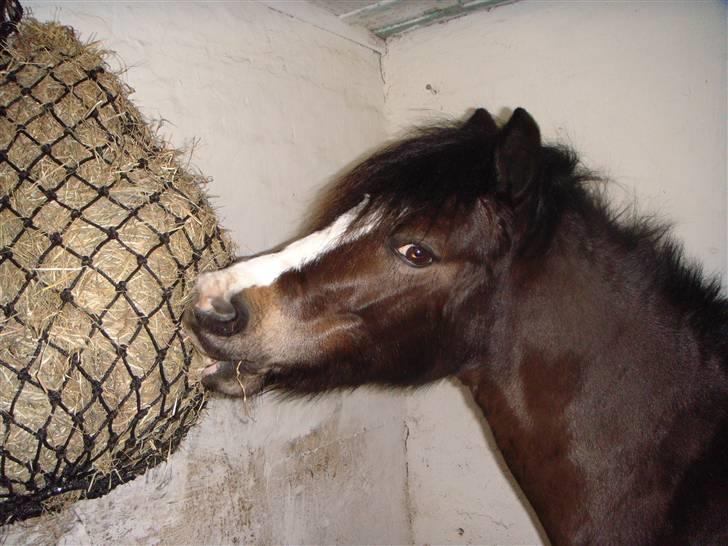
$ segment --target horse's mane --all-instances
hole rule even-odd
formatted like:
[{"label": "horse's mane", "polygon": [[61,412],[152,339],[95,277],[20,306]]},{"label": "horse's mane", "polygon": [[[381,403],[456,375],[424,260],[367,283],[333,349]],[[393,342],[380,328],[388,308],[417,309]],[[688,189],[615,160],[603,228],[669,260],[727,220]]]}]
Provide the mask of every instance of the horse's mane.
[{"label": "horse's mane", "polygon": [[[467,210],[478,198],[496,196],[496,175],[493,157],[497,136],[480,128],[458,122],[417,128],[402,140],[389,144],[344,175],[323,196],[311,225],[321,227],[330,223],[341,214],[368,198],[368,202],[360,217],[365,219],[370,211],[375,211],[378,224],[386,230],[393,230],[404,216],[421,215],[433,218],[440,214],[445,203]],[[529,211],[528,222],[532,236],[527,244],[538,252],[546,252],[557,227],[566,214],[583,216],[589,225],[599,225],[611,240],[615,241],[626,256],[638,256],[640,260],[649,262],[650,279],[642,284],[654,287],[680,309],[697,330],[728,350],[728,302],[722,294],[718,278],[706,279],[699,265],[686,261],[681,245],[671,239],[669,225],[624,210],[616,212],[610,207],[603,191],[605,179],[586,169],[571,148],[558,145],[542,147],[539,193]]]},{"label": "horse's mane", "polygon": [[[404,138],[387,145],[343,175],[321,197],[307,226],[312,229],[319,229],[331,223],[339,216],[368,198],[367,207],[362,211],[361,218],[369,217],[369,212],[376,211],[378,224],[384,228],[394,228],[406,216],[424,215],[435,216],[440,213],[444,204],[466,208],[480,198],[494,195],[496,176],[493,158],[496,136],[476,126],[469,127],[457,122],[416,127]],[[542,152],[542,178],[548,179],[566,202],[571,194],[579,193],[584,182],[597,179],[591,173],[582,168],[575,153],[565,146],[545,146]],[[557,220],[556,210],[559,204],[555,202],[536,210],[540,227]],[[543,196],[547,200],[554,196],[553,192]]]}]

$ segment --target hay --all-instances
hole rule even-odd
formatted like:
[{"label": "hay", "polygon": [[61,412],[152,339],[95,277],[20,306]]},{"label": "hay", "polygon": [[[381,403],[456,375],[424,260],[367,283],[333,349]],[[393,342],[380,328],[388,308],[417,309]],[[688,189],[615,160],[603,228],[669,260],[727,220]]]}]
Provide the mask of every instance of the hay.
[{"label": "hay", "polygon": [[38,513],[42,506],[55,506],[54,495],[76,498],[81,495],[96,496],[166,457],[195,419],[203,401],[199,380],[204,363],[180,331],[180,318],[190,289],[200,271],[220,268],[230,263],[230,246],[207,202],[201,185],[206,181],[179,168],[179,153],[162,144],[127,98],[132,91],[109,70],[97,45],[82,45],[67,27],[25,20],[7,50],[0,52],[0,414],[3,423],[0,453],[0,523]]}]

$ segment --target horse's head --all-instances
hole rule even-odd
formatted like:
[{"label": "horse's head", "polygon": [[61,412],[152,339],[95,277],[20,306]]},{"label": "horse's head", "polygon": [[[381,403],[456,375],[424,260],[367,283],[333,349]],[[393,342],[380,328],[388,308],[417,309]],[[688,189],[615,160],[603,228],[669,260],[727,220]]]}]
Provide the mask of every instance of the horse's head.
[{"label": "horse's head", "polygon": [[423,130],[414,137],[384,149],[360,165],[334,186],[308,235],[275,252],[240,261],[225,270],[203,274],[198,281],[196,301],[184,318],[201,349],[219,362],[206,370],[203,381],[207,386],[233,395],[272,386],[304,392],[372,383],[391,385],[415,385],[458,372],[486,350],[500,277],[527,230],[519,228],[519,209],[533,209],[534,181],[539,179],[541,148],[538,126],[524,110],[518,108],[504,128],[498,129],[487,111],[480,109],[461,126]]}]

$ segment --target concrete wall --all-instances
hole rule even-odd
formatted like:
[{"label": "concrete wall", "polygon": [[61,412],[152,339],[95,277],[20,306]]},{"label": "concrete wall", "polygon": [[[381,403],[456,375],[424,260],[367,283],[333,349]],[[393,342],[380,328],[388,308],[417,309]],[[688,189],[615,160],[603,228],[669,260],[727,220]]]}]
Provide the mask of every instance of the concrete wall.
[{"label": "concrete wall", "polygon": [[[40,20],[56,19],[77,29],[84,39],[100,39],[128,67],[127,82],[138,91],[133,98],[147,116],[168,120],[162,131],[180,146],[197,136],[193,164],[215,179],[209,187],[224,222],[244,252],[260,251],[292,235],[316,189],[345,164],[384,139],[383,96],[378,52],[324,29],[330,22],[314,11],[306,13],[318,24],[307,23],[258,3],[52,3],[24,2]],[[353,395],[332,395],[315,402],[278,402],[266,396],[255,402],[250,418],[238,400],[215,399],[169,462],[99,499],[77,503],[63,513],[1,530],[0,542],[35,544],[146,544],[407,543],[410,539],[406,500],[403,413],[402,399],[361,390]]]},{"label": "concrete wall", "polygon": [[[465,111],[480,105],[507,118],[508,110],[522,105],[539,121],[544,138],[574,145],[586,163],[617,181],[611,190],[616,201],[637,199],[641,209],[675,221],[676,235],[685,242],[688,255],[704,262],[707,271],[727,278],[726,247],[726,5],[720,2],[556,2],[524,1],[423,29],[389,41],[384,63],[385,109],[391,135],[403,128],[442,117],[461,117]],[[452,543],[537,543],[537,533],[489,449],[487,427],[470,407],[471,401],[454,384],[444,383],[408,399],[408,468],[415,542]]]}]

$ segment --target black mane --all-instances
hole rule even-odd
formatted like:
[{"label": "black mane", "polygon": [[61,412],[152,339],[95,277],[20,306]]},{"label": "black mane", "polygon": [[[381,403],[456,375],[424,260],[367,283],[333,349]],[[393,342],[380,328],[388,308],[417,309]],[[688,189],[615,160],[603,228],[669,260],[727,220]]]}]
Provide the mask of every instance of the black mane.
[{"label": "black mane", "polygon": [[[331,187],[324,196],[310,226],[316,229],[329,224],[337,217],[358,204],[368,195],[369,201],[366,211],[377,210],[381,224],[400,222],[404,210],[409,215],[437,215],[445,202],[466,208],[482,197],[492,197],[497,195],[494,153],[497,136],[477,126],[463,126],[460,122],[415,128],[407,137],[383,148],[348,172]],[[558,202],[545,204],[558,194],[562,197],[559,201],[575,201],[569,197],[583,192],[582,183],[595,178],[581,166],[575,153],[564,146],[544,146],[543,150],[541,178],[550,180],[553,191],[543,196],[544,200],[537,211],[539,227],[544,228],[544,222],[557,220]]]}]

